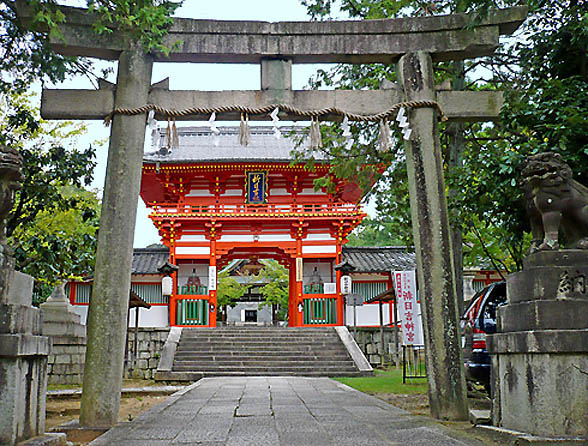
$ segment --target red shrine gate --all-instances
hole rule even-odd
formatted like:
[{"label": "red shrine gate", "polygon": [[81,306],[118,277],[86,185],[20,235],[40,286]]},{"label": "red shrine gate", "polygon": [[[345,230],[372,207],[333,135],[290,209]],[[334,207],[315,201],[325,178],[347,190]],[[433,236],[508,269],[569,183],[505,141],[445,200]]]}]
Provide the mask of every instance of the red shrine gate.
[{"label": "red shrine gate", "polygon": [[290,164],[290,151],[294,144],[284,137],[276,139],[271,128],[252,127],[249,147],[238,145],[238,129],[221,128],[221,134],[215,137],[208,128],[179,128],[179,147],[169,152],[162,135],[159,145],[162,149],[144,157],[141,197],[152,211],[151,217],[170,253],[170,262],[180,267],[174,275],[174,292],[169,301],[170,326],[216,326],[217,305],[216,286],[217,271],[233,259],[274,259],[289,269],[289,326],[343,325],[344,304],[339,282],[340,274],[333,269],[341,260],[341,249],[348,235],[360,222],[365,215],[359,207],[360,192],[356,186],[339,182],[334,194],[314,190],[313,181],[329,172],[329,165],[319,163],[312,172],[301,164]]}]

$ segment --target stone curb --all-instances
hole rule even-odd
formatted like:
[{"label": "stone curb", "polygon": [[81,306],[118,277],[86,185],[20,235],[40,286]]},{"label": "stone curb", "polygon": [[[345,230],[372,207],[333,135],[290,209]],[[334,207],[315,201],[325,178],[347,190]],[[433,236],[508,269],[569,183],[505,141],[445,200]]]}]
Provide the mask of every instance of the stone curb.
[{"label": "stone curb", "polygon": [[66,434],[62,433],[47,433],[42,436],[35,437],[24,441],[17,444],[17,446],[64,446],[72,443],[68,443],[66,438]]},{"label": "stone curb", "polygon": [[[149,387],[127,388],[123,388],[121,391],[122,395],[147,394],[157,394],[170,395],[182,390],[187,386],[147,386]],[[82,389],[67,389],[61,390],[47,391],[47,397],[58,399],[72,397],[81,397],[82,393]]]},{"label": "stone curb", "polygon": [[122,423],[118,424],[90,443],[91,446],[109,446],[113,444],[111,440],[118,438],[119,433],[124,432],[134,427],[133,423],[138,422],[153,415],[161,412],[174,403],[182,396],[200,385],[202,381],[198,381],[174,393],[163,402],[151,408],[134,419],[132,423],[130,422]]}]

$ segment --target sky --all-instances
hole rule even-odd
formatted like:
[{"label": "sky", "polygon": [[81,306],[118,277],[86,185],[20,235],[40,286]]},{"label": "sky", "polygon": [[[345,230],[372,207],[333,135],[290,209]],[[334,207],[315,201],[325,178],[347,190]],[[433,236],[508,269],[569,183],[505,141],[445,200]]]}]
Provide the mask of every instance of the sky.
[{"label": "sky", "polygon": [[[170,77],[170,89],[195,90],[258,90],[260,86],[260,70],[259,65],[155,63],[152,82],[157,82],[167,77]],[[299,0],[218,0],[214,1],[194,0],[185,0],[183,5],[174,14],[179,17],[226,20],[297,21],[305,21],[309,19]],[[88,134],[78,140],[81,150],[91,143],[97,150],[97,163],[91,188],[103,189],[105,177],[109,130],[100,122],[87,120]],[[134,247],[143,247],[160,242],[159,236],[148,216],[149,212],[139,197],[134,243]],[[293,89],[302,89],[307,85],[309,77],[319,68],[329,68],[324,65],[293,65]],[[94,88],[89,79],[81,78],[72,79],[50,88],[72,88],[85,89]],[[67,0],[60,3],[72,6],[85,6],[85,0]],[[98,62],[97,67],[111,66],[116,72],[116,63]],[[145,148],[149,152],[151,143],[150,135],[146,133]],[[108,79],[115,83],[116,73],[112,73]],[[190,125],[195,123],[183,123],[180,125]]]}]

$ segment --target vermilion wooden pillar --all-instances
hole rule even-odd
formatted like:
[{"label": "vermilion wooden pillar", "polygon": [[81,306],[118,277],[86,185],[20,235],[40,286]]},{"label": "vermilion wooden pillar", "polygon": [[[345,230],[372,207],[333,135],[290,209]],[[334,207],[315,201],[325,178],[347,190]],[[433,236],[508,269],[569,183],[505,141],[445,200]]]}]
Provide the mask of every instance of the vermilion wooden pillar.
[{"label": "vermilion wooden pillar", "polygon": [[[170,323],[170,326],[175,326],[177,321],[176,316],[176,297],[178,290],[178,282],[177,284],[178,277],[178,273],[177,271],[171,275],[173,282],[172,294],[169,298],[168,307]],[[174,265],[174,259],[171,253],[173,252],[173,244],[170,248],[170,252],[169,263]]]},{"label": "vermilion wooden pillar", "polygon": [[289,310],[288,325],[291,327],[296,326],[296,319],[295,321],[296,309],[296,258],[291,258],[289,266]]},{"label": "vermilion wooden pillar", "polygon": [[[296,326],[301,327],[303,324],[303,311],[299,311],[299,305],[303,305],[303,264],[302,262],[300,274],[300,277],[296,277],[296,279],[301,279],[300,281],[296,280],[296,284],[295,309],[295,316]],[[296,243],[297,258],[302,258],[302,240],[299,238],[297,238]]]},{"label": "vermilion wooden pillar", "polygon": [[[215,290],[209,290],[209,308],[212,310],[209,313],[209,327],[216,327],[217,311],[218,311],[217,304],[217,291],[216,289],[218,285],[216,278],[215,277],[215,282],[217,286],[215,286]],[[216,241],[212,238],[210,245],[210,258],[209,265],[216,267]]]},{"label": "vermilion wooden pillar", "polygon": [[[344,317],[345,307],[343,295],[341,293],[340,282],[341,284],[341,271],[336,270],[336,278],[337,300],[337,325],[345,325]],[[337,251],[336,264],[340,264],[342,257],[342,247],[340,243],[337,243]]]}]

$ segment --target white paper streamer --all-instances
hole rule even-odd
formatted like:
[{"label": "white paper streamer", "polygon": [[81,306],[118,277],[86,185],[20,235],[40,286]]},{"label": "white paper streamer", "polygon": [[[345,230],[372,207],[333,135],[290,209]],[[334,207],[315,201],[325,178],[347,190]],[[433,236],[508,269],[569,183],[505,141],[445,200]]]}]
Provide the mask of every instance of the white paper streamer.
[{"label": "white paper streamer", "polygon": [[147,118],[149,128],[152,130],[156,129],[157,125],[157,121],[154,119],[155,113],[155,111],[154,110],[150,110],[148,116],[148,120]]},{"label": "white paper streamer", "polygon": [[211,130],[215,135],[219,135],[220,134],[220,130],[217,128],[215,122],[216,118],[216,114],[217,113],[213,112],[210,117],[208,121]]}]

